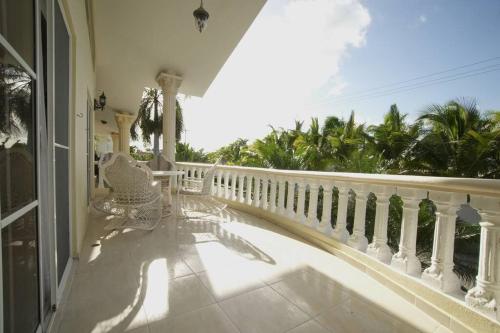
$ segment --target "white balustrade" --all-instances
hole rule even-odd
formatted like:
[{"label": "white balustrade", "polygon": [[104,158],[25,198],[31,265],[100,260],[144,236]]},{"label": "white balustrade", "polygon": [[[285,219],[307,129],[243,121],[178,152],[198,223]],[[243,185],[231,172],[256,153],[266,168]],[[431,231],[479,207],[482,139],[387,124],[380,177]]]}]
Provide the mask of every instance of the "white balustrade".
[{"label": "white balustrade", "polygon": [[347,213],[349,193],[349,189],[344,183],[340,183],[337,185],[338,191],[338,207],[336,224],[332,234],[332,237],[343,243],[346,243],[348,238],[349,238],[349,234],[347,230]]},{"label": "white balustrade", "polygon": [[298,191],[297,208],[296,212],[295,217],[296,220],[301,223],[305,223],[305,201],[306,185],[303,181],[299,181],[298,184]]},{"label": "white balustrade", "polygon": [[394,267],[412,276],[420,276],[421,272],[421,263],[416,254],[416,246],[418,219],[419,205],[422,199],[426,197],[426,191],[408,188],[398,188],[397,193],[403,201],[403,214],[401,228],[401,233],[399,247],[399,251],[392,257],[391,264]]},{"label": "white balustrade", "polygon": [[[212,194],[231,202],[245,203],[250,210],[258,209],[277,218],[284,219],[291,223],[300,223],[336,241],[347,244],[354,249],[363,252],[369,257],[398,269],[403,273],[419,278],[433,288],[442,292],[456,295],[460,287],[459,279],[454,272],[454,246],[457,212],[467,201],[467,195],[471,197],[470,206],[478,211],[481,217],[481,233],[478,272],[475,285],[465,296],[465,304],[500,319],[498,308],[500,304],[500,180],[464,179],[429,177],[293,171],[224,166],[218,166]],[[436,205],[436,218],[432,250],[431,265],[422,272],[421,265],[416,253],[418,218],[421,201],[428,198]],[[393,195],[399,196],[403,203],[399,245],[394,256],[388,244],[388,231],[390,199]],[[365,228],[366,220],[367,198],[370,193],[375,194],[376,200],[373,241],[368,245]],[[196,163],[178,163],[178,169],[186,172],[185,177],[200,179],[209,166]],[[349,200],[354,200],[354,222],[352,235],[347,232],[347,223]],[[331,218],[335,213],[332,209],[334,201],[337,207],[335,228],[333,228]],[[338,191],[338,199],[333,196],[334,186]],[[317,213],[321,208],[321,218],[318,222]],[[351,190],[356,194],[350,199]],[[318,198],[322,198],[320,207]],[[304,211],[307,205],[307,217]]]},{"label": "white balustrade", "polygon": [[390,264],[392,256],[391,250],[387,243],[387,233],[389,214],[389,198],[396,192],[394,187],[374,185],[371,188],[376,197],[376,210],[374,230],[373,240],[367,249],[367,254],[386,264]]},{"label": "white balustrade", "polygon": [[270,189],[269,208],[272,213],[276,212],[276,201],[277,187],[276,178],[272,176],[270,179]]},{"label": "white balustrade", "polygon": [[319,228],[319,222],[317,218],[317,208],[318,200],[319,188],[319,184],[315,183],[310,183],[309,186],[309,201],[307,219],[307,225],[315,229]]},{"label": "white balustrade", "polygon": [[366,251],[368,245],[368,241],[365,235],[366,214],[367,198],[369,193],[367,185],[358,185],[354,187],[356,195],[354,222],[353,233],[348,239],[347,244],[352,247],[364,252]]}]

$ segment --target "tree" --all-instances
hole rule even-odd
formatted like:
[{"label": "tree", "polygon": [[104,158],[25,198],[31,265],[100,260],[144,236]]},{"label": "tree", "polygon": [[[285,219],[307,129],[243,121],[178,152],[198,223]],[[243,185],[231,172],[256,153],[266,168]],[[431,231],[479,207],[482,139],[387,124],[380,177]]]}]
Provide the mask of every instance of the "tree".
[{"label": "tree", "polygon": [[[140,129],[143,141],[147,143],[151,143],[151,136],[153,136],[153,151],[154,155],[159,155],[159,139],[162,134],[163,115],[162,111],[163,95],[161,89],[151,88],[145,88],[138,112],[138,116],[132,125],[130,131],[132,140],[137,140],[139,136],[138,131]],[[182,109],[180,103],[176,99],[176,141],[179,142],[184,129]]]}]

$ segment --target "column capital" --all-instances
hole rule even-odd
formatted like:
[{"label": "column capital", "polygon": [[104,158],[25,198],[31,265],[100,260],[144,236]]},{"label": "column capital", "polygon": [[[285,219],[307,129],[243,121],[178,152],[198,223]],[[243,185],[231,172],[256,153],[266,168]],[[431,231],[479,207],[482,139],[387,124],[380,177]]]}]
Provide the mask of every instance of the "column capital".
[{"label": "column capital", "polygon": [[119,112],[115,113],[115,119],[119,127],[124,125],[129,126],[134,122],[137,117],[136,115],[127,114],[123,113],[117,113]]},{"label": "column capital", "polygon": [[183,79],[182,77],[169,72],[164,72],[162,71],[157,75],[156,80],[159,85],[162,89],[164,91],[165,91],[170,94],[176,95],[181,84]]}]

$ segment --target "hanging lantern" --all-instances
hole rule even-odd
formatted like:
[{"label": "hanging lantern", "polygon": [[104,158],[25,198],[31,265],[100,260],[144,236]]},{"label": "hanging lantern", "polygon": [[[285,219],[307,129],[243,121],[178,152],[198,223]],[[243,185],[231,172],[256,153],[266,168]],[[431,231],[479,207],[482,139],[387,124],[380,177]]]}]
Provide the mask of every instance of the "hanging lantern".
[{"label": "hanging lantern", "polygon": [[201,0],[201,2],[200,7],[193,12],[193,17],[194,15],[196,28],[200,33],[205,29],[209,17],[209,13],[203,8],[203,0]]}]

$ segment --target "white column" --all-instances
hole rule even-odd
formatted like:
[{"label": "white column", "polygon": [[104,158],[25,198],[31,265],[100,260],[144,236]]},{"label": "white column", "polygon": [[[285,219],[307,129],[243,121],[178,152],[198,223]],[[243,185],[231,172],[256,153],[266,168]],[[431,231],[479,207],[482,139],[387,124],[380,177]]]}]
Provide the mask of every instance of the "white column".
[{"label": "white column", "polygon": [[120,146],[119,141],[120,143],[120,137],[119,133],[114,132],[110,134],[112,135],[111,136],[113,148],[113,153],[116,153],[120,152]]},{"label": "white column", "polygon": [[288,179],[288,183],[287,198],[286,207],[287,215],[291,218],[295,217],[294,216],[294,210],[295,190],[295,183],[292,179]]},{"label": "white column", "polygon": [[347,211],[349,191],[350,189],[343,183],[337,184],[338,192],[338,208],[336,224],[333,232],[332,237],[346,244],[348,237],[349,239],[349,234],[346,228],[347,222]]},{"label": "white column", "polygon": [[305,208],[305,194],[307,185],[306,185],[302,180],[298,182],[298,194],[297,209],[295,217],[296,220],[301,223],[305,223],[305,216],[304,212]]},{"label": "white column", "polygon": [[243,203],[244,201],[244,175],[242,174],[240,174],[238,178],[238,202]]},{"label": "white column", "polygon": [[390,264],[392,256],[391,248],[387,244],[387,232],[389,213],[389,199],[395,192],[395,188],[386,186],[375,185],[371,188],[376,197],[376,210],[373,241],[367,248],[367,254],[386,264]]},{"label": "white column", "polygon": [[401,226],[401,233],[399,246],[399,250],[392,258],[390,265],[412,276],[421,276],[421,264],[419,260],[416,256],[416,246],[418,219],[419,205],[422,199],[426,197],[426,192],[427,191],[407,188],[398,188],[397,193],[403,201],[403,214]]},{"label": "white column", "polygon": [[366,213],[367,197],[369,193],[368,187],[365,185],[358,185],[353,188],[356,193],[355,211],[353,231],[347,242],[348,245],[360,251],[365,252],[368,245],[368,241],[365,235],[366,217]]},{"label": "white column", "polygon": [[230,200],[236,201],[237,191],[237,175],[234,171],[232,174],[231,189],[231,195]]},{"label": "white column", "polygon": [[225,171],[224,176],[224,197],[225,199],[229,199],[230,194],[229,185],[230,172],[229,171]]},{"label": "white column", "polygon": [[179,88],[182,82],[182,77],[181,77],[169,72],[161,72],[157,75],[156,80],[163,92],[163,127],[162,131],[163,137],[163,155],[168,160],[175,161],[176,137],[175,138],[176,128],[176,96]]},{"label": "white column", "polygon": [[329,183],[322,184],[323,190],[323,199],[322,214],[320,227],[320,231],[326,235],[331,236],[333,232],[333,229],[331,224],[331,220],[332,198],[333,184]]},{"label": "white column", "polygon": [[285,210],[285,180],[281,177],[279,177],[278,180],[278,195],[277,212],[280,214],[284,214]]},{"label": "white column", "polygon": [[254,191],[253,206],[256,207],[260,207],[260,181],[261,177],[259,175],[255,175],[254,178]]},{"label": "white column", "polygon": [[309,198],[308,211],[307,222],[308,226],[313,227],[311,228],[317,229],[319,226],[319,222],[317,218],[317,206],[318,200],[319,184],[315,183],[310,183],[309,186],[310,191],[309,192]]},{"label": "white column", "polygon": [[488,313],[494,313],[496,310],[496,319],[500,322],[500,311],[498,308],[500,305],[500,199],[496,198],[482,197],[471,196],[471,206],[478,209],[481,219],[480,225],[481,230],[479,256],[478,273],[476,280],[476,286],[469,290],[465,298],[466,304],[471,307],[477,308],[482,311]]},{"label": "white column", "polygon": [[218,197],[222,197],[223,196],[222,181],[222,176],[223,172],[220,170],[218,171],[217,172],[217,186],[216,193]]},{"label": "white column", "polygon": [[444,292],[453,292],[460,289],[460,282],[456,274],[453,272],[454,264],[453,258],[454,254],[455,228],[457,212],[461,204],[466,203],[467,197],[463,194],[431,191],[429,197],[436,206],[436,219],[434,231],[433,250],[431,260],[431,266],[424,270],[422,277],[423,280],[432,286]]},{"label": "white column", "polygon": [[253,177],[251,174],[247,174],[247,181],[246,197],[246,201],[247,205],[252,205],[252,188],[254,188],[254,186],[252,184]]},{"label": "white column", "polygon": [[115,119],[119,129],[119,151],[126,154],[130,154],[130,143],[129,145],[130,137],[130,129],[132,124],[137,117],[129,114],[115,113]]},{"label": "white column", "polygon": [[275,211],[276,213],[276,194],[277,190],[276,187],[277,185],[276,178],[275,176],[271,176],[270,179],[270,198],[269,203],[270,211],[274,213]]},{"label": "white column", "polygon": [[269,209],[268,208],[268,186],[269,186],[268,182],[268,178],[267,176],[263,176],[262,179],[262,194],[261,198],[260,207],[265,210]]}]

